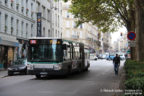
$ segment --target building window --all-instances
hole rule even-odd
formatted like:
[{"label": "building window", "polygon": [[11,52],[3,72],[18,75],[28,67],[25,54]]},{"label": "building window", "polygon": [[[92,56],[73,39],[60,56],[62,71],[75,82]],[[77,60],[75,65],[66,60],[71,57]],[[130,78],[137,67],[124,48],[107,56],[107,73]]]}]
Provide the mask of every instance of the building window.
[{"label": "building window", "polygon": [[46,11],[45,13],[45,8],[46,7],[42,6],[42,14],[45,19],[46,17],[46,13],[45,15]]},{"label": "building window", "polygon": [[8,0],[5,0],[5,5],[8,6]]},{"label": "building window", "polygon": [[50,28],[48,31],[48,37],[51,37]]},{"label": "building window", "polygon": [[47,10],[47,20],[50,21],[51,21],[51,19],[50,10]]},{"label": "building window", "polygon": [[19,8],[19,3],[16,3],[16,9],[18,12]]},{"label": "building window", "polygon": [[0,33],[1,31],[1,11],[0,13]]},{"label": "building window", "polygon": [[40,4],[41,3],[37,2],[37,12],[40,12]]},{"label": "building window", "polygon": [[69,28],[70,26],[70,22],[68,20],[66,23],[66,27]]},{"label": "building window", "polygon": [[45,37],[45,26],[43,29],[43,35],[41,36]]},{"label": "building window", "polygon": [[23,32],[24,22],[22,20],[21,25],[21,36],[23,36]]},{"label": "building window", "polygon": [[31,18],[33,18],[33,13],[34,15],[33,8],[33,3],[31,3]]},{"label": "building window", "polygon": [[28,38],[28,23],[26,23],[26,38]]},{"label": "building window", "polygon": [[28,0],[26,0],[26,15],[28,16],[29,11],[28,4]]},{"label": "building window", "polygon": [[76,28],[76,24],[74,20],[73,23],[73,28]]},{"label": "building window", "polygon": [[11,8],[13,8],[14,4],[14,0],[11,0]]},{"label": "building window", "polygon": [[69,12],[66,12],[66,17],[69,18],[70,17]]},{"label": "building window", "polygon": [[81,30],[83,27],[82,23],[80,26]]},{"label": "building window", "polygon": [[31,24],[31,37],[33,37],[33,24]]},{"label": "building window", "polygon": [[8,28],[8,15],[5,15],[5,34],[7,32]]},{"label": "building window", "polygon": [[28,17],[29,10],[30,9],[26,8],[26,14]]},{"label": "building window", "polygon": [[57,14],[55,14],[55,19],[56,17],[55,22],[56,27],[57,25]]},{"label": "building window", "polygon": [[58,15],[58,26],[59,28],[59,23],[60,19]]},{"label": "building window", "polygon": [[70,37],[70,33],[68,29],[66,32],[66,37],[69,38]]},{"label": "building window", "polygon": [[13,17],[11,17],[11,35],[12,35],[14,30],[13,23]]},{"label": "building window", "polygon": [[56,29],[55,36],[56,38],[57,36],[57,31]]},{"label": "building window", "polygon": [[59,36],[59,30],[57,34],[58,34],[58,38]]},{"label": "building window", "polygon": [[19,8],[19,0],[16,0],[16,9],[18,12]]},{"label": "building window", "polygon": [[81,31],[80,32],[80,35],[79,35],[81,39],[83,36],[83,35]]},{"label": "building window", "polygon": [[28,8],[28,0],[26,0],[26,8]]},{"label": "building window", "polygon": [[21,0],[21,4],[22,8],[21,6],[21,11],[23,14],[24,10],[24,4],[23,0]]},{"label": "building window", "polygon": [[18,37],[19,25],[19,20],[17,18],[16,25],[16,34]]}]

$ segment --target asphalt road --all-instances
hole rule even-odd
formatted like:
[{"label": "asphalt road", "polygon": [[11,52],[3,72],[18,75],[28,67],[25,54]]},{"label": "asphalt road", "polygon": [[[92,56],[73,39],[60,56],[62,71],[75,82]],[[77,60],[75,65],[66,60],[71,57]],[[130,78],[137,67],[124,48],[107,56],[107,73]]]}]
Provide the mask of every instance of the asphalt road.
[{"label": "asphalt road", "polygon": [[[115,93],[113,92],[106,92],[108,91],[117,90],[119,87],[120,76],[115,76],[113,69],[113,65],[112,61],[102,60],[99,60],[95,61],[91,61],[91,65],[88,72],[78,73],[80,74],[74,74],[68,77],[57,77],[45,78],[40,80],[35,78],[35,76],[25,75],[10,76],[6,76],[2,78],[0,78],[0,96],[114,96]],[[120,69],[121,67],[122,69],[124,60],[121,64]]]}]

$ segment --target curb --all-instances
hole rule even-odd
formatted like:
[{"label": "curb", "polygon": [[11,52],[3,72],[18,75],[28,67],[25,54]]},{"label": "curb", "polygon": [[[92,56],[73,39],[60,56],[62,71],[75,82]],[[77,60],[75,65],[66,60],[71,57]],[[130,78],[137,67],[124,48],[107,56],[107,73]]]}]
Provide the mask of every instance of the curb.
[{"label": "curb", "polygon": [[126,76],[125,72],[125,68],[124,70],[125,65],[125,61],[124,64],[124,65],[122,69],[121,68],[120,78],[119,89],[124,91],[120,93],[119,92],[118,96],[124,96],[125,84],[124,86],[125,78],[125,74]]}]

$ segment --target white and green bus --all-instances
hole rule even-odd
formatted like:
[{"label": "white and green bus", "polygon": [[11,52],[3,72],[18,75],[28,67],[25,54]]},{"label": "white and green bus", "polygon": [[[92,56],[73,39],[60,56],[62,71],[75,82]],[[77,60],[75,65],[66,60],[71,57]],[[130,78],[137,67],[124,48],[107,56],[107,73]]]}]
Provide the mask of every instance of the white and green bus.
[{"label": "white and green bus", "polygon": [[88,48],[85,47],[83,43],[81,43],[65,40],[58,38],[54,38],[38,37],[32,38],[30,38],[28,42],[28,67],[27,65],[28,74],[33,75],[34,75],[38,78],[41,78],[42,75],[67,75],[73,72],[77,71],[81,71],[88,70],[89,66],[90,66],[89,61],[89,52]]}]

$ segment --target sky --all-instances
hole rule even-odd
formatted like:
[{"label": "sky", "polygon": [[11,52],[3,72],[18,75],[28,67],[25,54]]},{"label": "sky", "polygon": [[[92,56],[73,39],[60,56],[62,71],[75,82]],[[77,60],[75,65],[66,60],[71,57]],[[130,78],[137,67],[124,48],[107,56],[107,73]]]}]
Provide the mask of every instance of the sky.
[{"label": "sky", "polygon": [[113,32],[112,35],[112,44],[115,40],[116,42],[119,37],[120,39],[120,35],[121,31],[123,34],[127,32],[126,28],[124,27],[123,27],[119,28],[120,29],[116,32]]}]

